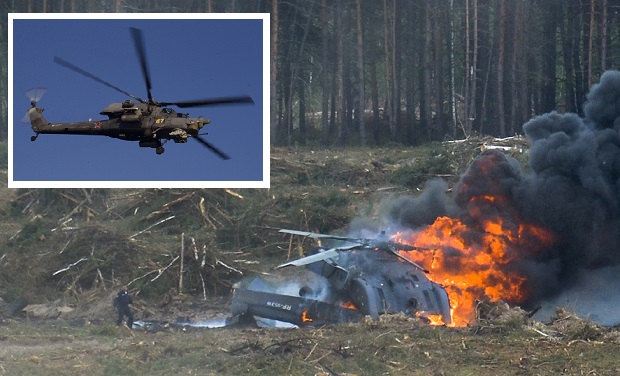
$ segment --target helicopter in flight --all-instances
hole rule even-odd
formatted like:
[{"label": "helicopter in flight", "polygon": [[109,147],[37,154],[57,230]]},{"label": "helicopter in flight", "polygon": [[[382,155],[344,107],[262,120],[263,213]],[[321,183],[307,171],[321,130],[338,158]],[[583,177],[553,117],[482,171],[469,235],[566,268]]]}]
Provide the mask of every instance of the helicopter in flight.
[{"label": "helicopter in flight", "polygon": [[131,35],[135,46],[147,92],[147,99],[140,98],[90,73],[59,57],[54,57],[54,62],[62,66],[122,93],[131,98],[119,103],[111,103],[99,114],[107,115],[109,119],[66,123],[48,123],[43,114],[43,109],[36,106],[46,90],[42,88],[35,88],[26,92],[32,107],[25,113],[35,134],[30,141],[35,141],[40,134],[101,135],[128,141],[138,141],[140,147],[153,147],[158,155],[164,153],[163,145],[171,139],[176,143],[186,143],[189,137],[194,139],[223,159],[230,159],[229,155],[201,137],[200,130],[211,121],[203,117],[192,118],[187,114],[177,112],[168,106],[183,108],[243,104],[254,104],[252,97],[245,95],[172,102],[157,102],[151,94],[151,80],[146,56],[144,38],[140,29],[130,28]]}]

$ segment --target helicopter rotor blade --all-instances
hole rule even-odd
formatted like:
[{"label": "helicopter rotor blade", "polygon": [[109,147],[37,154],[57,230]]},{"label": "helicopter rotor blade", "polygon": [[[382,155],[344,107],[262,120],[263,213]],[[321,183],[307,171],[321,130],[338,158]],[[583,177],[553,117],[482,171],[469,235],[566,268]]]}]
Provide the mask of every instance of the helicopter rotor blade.
[{"label": "helicopter rotor blade", "polygon": [[122,93],[128,96],[137,100],[142,103],[146,103],[144,100],[129,93],[101,79],[93,74],[86,71],[80,68],[69,62],[58,57],[54,57],[54,62],[64,67],[74,71],[102,84]]},{"label": "helicopter rotor blade", "polygon": [[234,104],[254,104],[253,99],[249,96],[234,96],[232,97],[206,98],[204,99],[190,101],[170,102],[163,102],[159,104],[162,106],[167,106],[172,105],[176,106],[180,108],[199,107],[204,106],[223,105]]},{"label": "helicopter rotor blade", "polygon": [[225,160],[231,159],[230,158],[230,156],[229,156],[225,153],[214,146],[199,136],[197,135],[193,135],[195,136],[191,136],[194,138],[216,154],[221,158]]},{"label": "helicopter rotor blade", "polygon": [[285,229],[280,229],[279,232],[284,233],[301,236],[308,237],[316,239],[330,239],[346,241],[351,242],[357,242],[360,240],[353,238],[335,235],[322,234],[295,230]]},{"label": "helicopter rotor blade", "polygon": [[308,256],[295,260],[277,266],[276,269],[279,269],[288,266],[300,266],[328,259],[333,258],[338,256],[338,249],[332,247],[331,249],[318,253]]},{"label": "helicopter rotor blade", "polygon": [[136,28],[132,27],[130,28],[136,50],[138,55],[143,76],[146,86],[149,103],[154,103],[154,101],[151,92],[151,82],[150,75],[147,62],[146,55],[143,38],[141,29]]},{"label": "helicopter rotor blade", "polygon": [[38,102],[46,92],[48,88],[40,87],[35,87],[25,92],[25,94],[31,102]]}]

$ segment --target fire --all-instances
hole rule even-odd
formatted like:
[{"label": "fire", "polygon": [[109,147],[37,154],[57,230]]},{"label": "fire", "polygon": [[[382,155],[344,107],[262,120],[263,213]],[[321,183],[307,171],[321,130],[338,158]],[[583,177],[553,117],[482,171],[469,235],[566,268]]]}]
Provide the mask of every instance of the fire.
[{"label": "fire", "polygon": [[307,312],[308,314],[308,310],[307,309],[302,312],[302,322],[312,322],[313,320],[312,318],[308,317]]},{"label": "fire", "polygon": [[402,255],[428,269],[430,279],[444,286],[450,298],[452,322],[453,326],[464,326],[475,320],[475,302],[480,299],[501,300],[516,304],[524,302],[528,298],[527,279],[517,271],[518,262],[536,255],[554,243],[553,235],[547,230],[534,224],[525,223],[505,189],[495,177],[510,171],[506,166],[504,157],[494,153],[487,153],[478,158],[464,177],[458,191],[457,202],[464,209],[459,218],[440,217],[431,225],[416,233],[396,233],[394,240],[420,248],[414,251],[399,251]]},{"label": "fire", "polygon": [[357,310],[357,308],[353,303],[352,301],[348,300],[349,301],[345,301],[340,305],[344,308],[352,309]]},{"label": "fire", "polygon": [[429,324],[435,326],[440,326],[445,325],[442,315],[438,314],[428,314],[423,311],[420,311],[416,313],[416,317],[422,318],[428,320]]}]

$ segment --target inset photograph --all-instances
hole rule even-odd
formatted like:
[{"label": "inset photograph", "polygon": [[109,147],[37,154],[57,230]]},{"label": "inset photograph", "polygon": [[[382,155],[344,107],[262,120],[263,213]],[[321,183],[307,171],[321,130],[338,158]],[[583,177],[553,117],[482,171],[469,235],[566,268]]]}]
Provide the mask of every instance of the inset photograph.
[{"label": "inset photograph", "polygon": [[9,14],[9,187],[67,188],[76,187],[112,188],[150,187],[155,188],[264,188],[269,186],[269,63],[269,14]]}]

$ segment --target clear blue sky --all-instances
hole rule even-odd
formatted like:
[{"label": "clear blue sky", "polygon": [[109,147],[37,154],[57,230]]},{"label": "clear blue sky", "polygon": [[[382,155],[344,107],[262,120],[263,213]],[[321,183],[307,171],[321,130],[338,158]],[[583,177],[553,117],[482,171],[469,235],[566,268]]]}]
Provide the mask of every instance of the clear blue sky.
[{"label": "clear blue sky", "polygon": [[[12,180],[21,185],[29,185],[32,181],[53,182],[51,186],[89,186],[78,182],[95,181],[143,182],[128,185],[121,183],[119,187],[144,186],[144,182],[156,182],[149,186],[213,186],[232,187],[255,186],[268,179],[268,137],[268,124],[264,124],[264,89],[263,52],[263,19],[230,20],[226,19],[14,19],[13,24],[13,65]],[[146,98],[146,90],[129,27],[142,28],[150,71],[154,99],[160,101],[178,101],[226,96],[251,95],[256,105],[248,104],[180,109],[173,107],[177,112],[187,112],[192,117],[202,116],[212,120],[200,133],[209,132],[204,138],[230,156],[231,160],[223,160],[191,138],[186,144],[165,143],[165,154],[157,155],[153,148],[139,148],[138,143],[101,136],[50,135],[41,134],[34,143],[29,140],[34,133],[29,125],[20,122],[30,105],[24,93],[32,87],[47,87],[47,92],[37,106],[45,108],[44,115],[50,123],[108,119],[100,113],[107,105],[130,98],[116,91],[54,63],[53,58],[58,56],[136,96]],[[198,182],[193,184],[175,182]]]}]

